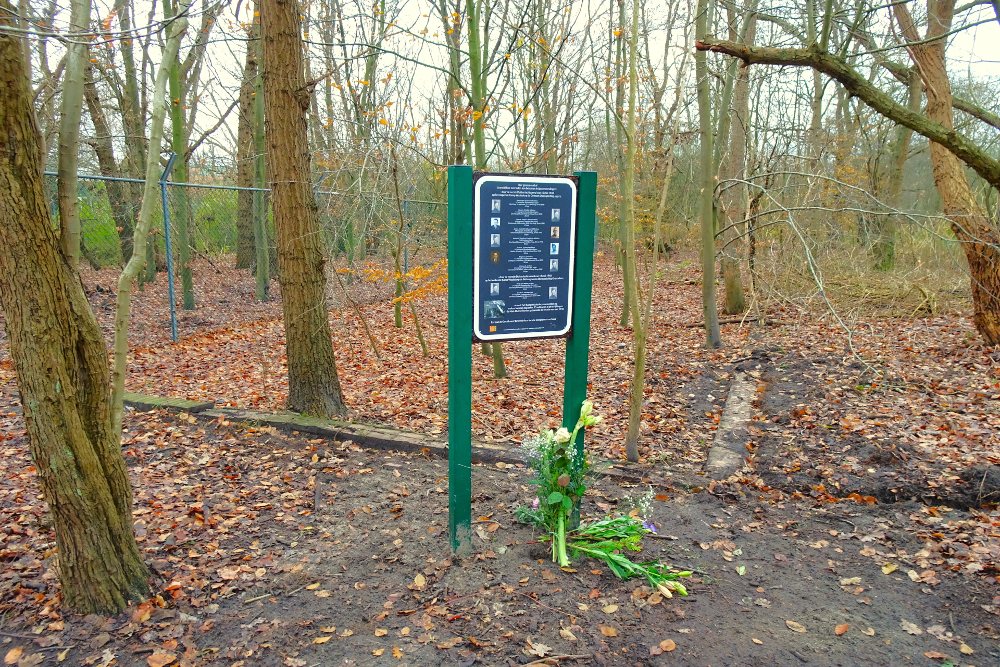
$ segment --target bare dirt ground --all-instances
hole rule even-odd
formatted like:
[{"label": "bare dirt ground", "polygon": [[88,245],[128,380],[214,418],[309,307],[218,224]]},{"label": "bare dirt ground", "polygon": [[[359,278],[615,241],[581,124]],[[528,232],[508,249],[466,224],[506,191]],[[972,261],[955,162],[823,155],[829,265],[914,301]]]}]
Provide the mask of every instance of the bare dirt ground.
[{"label": "bare dirt ground", "polygon": [[[583,506],[585,516],[608,514],[652,484],[659,536],[646,540],[646,553],[695,571],[688,598],[660,599],[639,581],[622,582],[584,560],[565,573],[547,561],[547,547],[512,518],[516,505],[531,502],[530,472],[516,465],[474,467],[475,555],[458,561],[447,550],[447,462],[229,423],[160,412],[127,415],[124,447],[136,493],[136,527],[160,595],[114,619],[75,616],[60,608],[52,533],[28,455],[10,360],[0,351],[0,649],[11,664],[126,665],[524,664],[548,658],[552,664],[828,665],[911,664],[991,665],[1000,662],[1000,482],[1000,353],[980,345],[963,314],[857,323],[852,339],[815,313],[773,310],[768,326],[726,325],[724,350],[703,350],[695,271],[684,262],[673,262],[661,284],[644,417],[642,482],[597,478]],[[182,317],[182,341],[168,343],[162,284],[137,297],[130,389],[262,409],[280,408],[285,394],[280,304],[252,304],[249,278],[200,266],[200,308]],[[444,296],[430,293],[418,305],[433,354],[423,359],[411,328],[394,331],[382,288],[359,284],[350,288],[379,339],[381,360],[367,345],[353,308],[335,308],[331,315],[344,390],[355,417],[437,435],[446,429]],[[561,398],[561,345],[555,341],[506,346],[512,379],[491,381],[487,361],[476,357],[473,427],[480,437],[503,442],[557,423]],[[587,440],[596,456],[619,458],[629,375],[630,333],[617,325],[617,280],[612,264],[602,261],[596,277],[591,395],[606,420]],[[712,482],[700,475],[732,374],[740,369],[758,380],[758,395],[747,444],[748,466],[729,480]],[[112,280],[100,274],[85,276],[98,317],[107,324]]]}]

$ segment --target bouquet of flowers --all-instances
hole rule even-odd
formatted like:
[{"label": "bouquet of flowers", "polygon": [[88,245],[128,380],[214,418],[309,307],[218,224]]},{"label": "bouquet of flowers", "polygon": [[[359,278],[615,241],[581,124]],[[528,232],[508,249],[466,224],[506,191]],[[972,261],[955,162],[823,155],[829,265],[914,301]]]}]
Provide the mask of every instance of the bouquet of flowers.
[{"label": "bouquet of flowers", "polygon": [[642,499],[628,516],[608,517],[570,528],[571,518],[579,513],[579,505],[586,491],[586,474],[590,467],[585,452],[576,450],[576,440],[581,430],[600,422],[601,417],[593,413],[593,403],[584,401],[579,419],[572,432],[563,427],[555,431],[547,430],[524,443],[528,463],[535,469],[536,476],[533,481],[539,491],[531,507],[518,507],[517,514],[519,521],[543,528],[552,544],[552,560],[562,567],[570,566],[570,554],[588,556],[604,562],[615,575],[624,580],[642,576],[667,598],[674,593],[685,596],[688,591],[678,579],[692,575],[690,571],[677,571],[657,561],[633,562],[624,553],[640,551],[643,536],[656,531],[652,522],[643,518],[649,511],[649,498]]}]

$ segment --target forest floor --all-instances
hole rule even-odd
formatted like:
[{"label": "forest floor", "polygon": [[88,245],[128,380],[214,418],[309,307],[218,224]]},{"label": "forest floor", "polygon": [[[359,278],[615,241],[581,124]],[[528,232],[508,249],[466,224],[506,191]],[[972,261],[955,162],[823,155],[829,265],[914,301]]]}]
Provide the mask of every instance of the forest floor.
[{"label": "forest floor", "polygon": [[[704,349],[698,275],[692,262],[673,259],[659,282],[647,380],[639,481],[596,478],[583,507],[585,517],[614,512],[652,485],[658,537],[647,539],[646,554],[695,571],[688,598],[660,599],[639,581],[621,582],[584,560],[565,573],[547,561],[547,546],[512,518],[516,505],[531,502],[530,472],[519,464],[480,465],[474,471],[475,555],[460,560],[449,556],[447,535],[447,463],[419,455],[381,452],[268,428],[163,411],[127,414],[123,449],[134,478],[137,532],[161,594],[116,618],[77,617],[60,608],[52,533],[30,461],[10,358],[0,344],[0,650],[8,664],[129,665],[522,664],[554,656],[553,664],[831,665],[904,664],[989,665],[1000,661],[1000,351],[982,346],[963,311],[922,318],[875,316],[850,320],[851,336],[809,304],[769,307],[767,324],[725,324],[725,349]],[[196,267],[199,309],[181,315],[181,341],[170,344],[163,279],[136,297],[128,389],[260,410],[280,410],[286,393],[280,303],[253,304],[251,279],[216,262]],[[430,293],[417,304],[432,355],[423,358],[411,324],[393,330],[388,286],[359,282],[348,288],[378,340],[380,359],[367,343],[357,312],[332,290],[331,317],[341,378],[353,418],[439,436],[447,430],[445,296]],[[558,422],[561,406],[562,344],[555,340],[505,345],[511,379],[492,380],[487,358],[475,354],[473,428],[480,439],[507,444]],[[619,279],[606,257],[596,266],[590,396],[605,419],[587,438],[596,456],[620,460],[630,379],[631,334],[618,325]],[[702,472],[732,376],[747,373],[758,385],[747,445],[748,465],[727,480],[711,481]],[[114,272],[84,274],[94,308],[106,332],[112,316]]]}]

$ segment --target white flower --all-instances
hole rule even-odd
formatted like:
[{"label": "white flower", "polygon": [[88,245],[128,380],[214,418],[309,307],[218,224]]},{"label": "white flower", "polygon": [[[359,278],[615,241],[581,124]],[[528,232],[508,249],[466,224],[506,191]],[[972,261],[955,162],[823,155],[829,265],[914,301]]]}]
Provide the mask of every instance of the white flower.
[{"label": "white flower", "polygon": [[589,400],[585,400],[582,405],[580,415],[581,419],[585,418],[591,414],[593,410],[593,403]]},{"label": "white flower", "polygon": [[554,441],[561,444],[566,443],[571,439],[571,435],[567,428],[561,427],[554,433]]}]

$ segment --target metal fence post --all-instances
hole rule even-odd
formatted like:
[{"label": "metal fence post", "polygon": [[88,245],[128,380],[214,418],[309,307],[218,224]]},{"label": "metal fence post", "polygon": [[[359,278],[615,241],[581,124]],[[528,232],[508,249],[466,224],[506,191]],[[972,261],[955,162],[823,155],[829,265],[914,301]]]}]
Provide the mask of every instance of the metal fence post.
[{"label": "metal fence post", "polygon": [[165,242],[165,249],[167,269],[169,309],[170,313],[171,337],[173,342],[178,342],[178,333],[174,285],[174,277],[169,209],[167,191],[168,179],[178,155],[172,152],[169,156],[168,160],[160,179],[161,195]]}]

